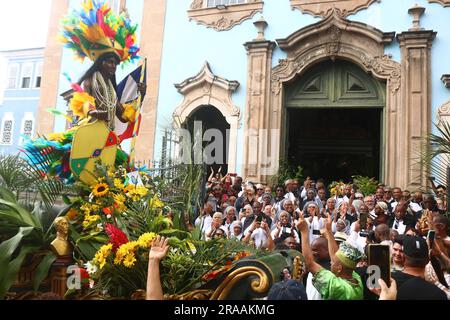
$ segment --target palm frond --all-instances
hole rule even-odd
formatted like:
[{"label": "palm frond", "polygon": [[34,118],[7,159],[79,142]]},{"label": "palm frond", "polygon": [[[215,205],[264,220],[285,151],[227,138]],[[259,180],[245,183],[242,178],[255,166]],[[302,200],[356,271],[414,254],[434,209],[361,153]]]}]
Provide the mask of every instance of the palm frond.
[{"label": "palm frond", "polygon": [[419,162],[426,172],[427,175],[435,178],[437,183],[441,184],[445,184],[447,180],[447,169],[450,165],[450,124],[446,122],[442,122],[438,124],[435,124],[438,134],[431,133],[426,136],[423,142],[422,148],[419,154]]}]

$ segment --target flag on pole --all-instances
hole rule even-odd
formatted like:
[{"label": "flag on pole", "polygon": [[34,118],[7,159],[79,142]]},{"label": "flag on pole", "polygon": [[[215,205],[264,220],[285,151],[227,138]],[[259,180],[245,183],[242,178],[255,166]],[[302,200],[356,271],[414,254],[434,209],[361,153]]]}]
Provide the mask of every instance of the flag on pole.
[{"label": "flag on pole", "polygon": [[[138,83],[141,82],[145,84],[147,79],[144,64],[143,64],[126,76],[118,85],[117,90],[117,94],[119,101],[123,104],[127,103],[131,103],[135,105],[136,109],[140,109],[140,105],[144,97],[143,95],[141,98],[138,89]],[[121,142],[122,141],[133,137],[133,133],[138,134],[142,116],[141,117],[142,109],[138,113],[139,115],[136,123],[122,123],[116,116],[115,123],[115,131]]]}]

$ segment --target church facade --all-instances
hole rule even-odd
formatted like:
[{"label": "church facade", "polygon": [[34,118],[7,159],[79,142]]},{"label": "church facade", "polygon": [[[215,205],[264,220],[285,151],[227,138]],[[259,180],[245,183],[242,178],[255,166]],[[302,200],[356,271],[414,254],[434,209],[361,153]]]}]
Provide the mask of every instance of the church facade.
[{"label": "church facade", "polygon": [[[133,21],[139,23],[141,55],[148,58],[148,91],[143,107],[143,119],[136,149],[137,160],[159,159],[166,154],[167,130],[201,121],[203,129],[216,129],[224,134],[224,165],[228,172],[235,172],[251,181],[264,182],[276,172],[281,159],[294,166],[300,165],[313,178],[342,179],[358,174],[373,176],[391,186],[416,189],[427,184],[425,170],[418,161],[426,134],[436,132],[435,123],[450,120],[450,62],[447,58],[450,42],[449,0],[264,0],[124,0],[112,2],[115,9],[126,9]],[[81,76],[79,65],[55,40],[58,21],[71,6],[79,5],[80,0],[58,1],[53,3],[44,63],[37,132],[45,133],[64,129],[63,120],[54,119],[44,112],[52,104],[64,111],[67,103],[58,95],[70,87],[59,74],[64,71],[72,73],[74,78]],[[128,66],[119,71],[118,79],[137,66]]]}]

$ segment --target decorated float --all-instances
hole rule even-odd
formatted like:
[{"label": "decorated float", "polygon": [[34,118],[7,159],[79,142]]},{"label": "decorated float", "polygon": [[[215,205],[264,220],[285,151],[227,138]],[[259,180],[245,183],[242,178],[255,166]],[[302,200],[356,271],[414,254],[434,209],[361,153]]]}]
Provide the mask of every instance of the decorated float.
[{"label": "decorated float", "polygon": [[[180,166],[170,179],[147,168],[134,165],[134,146],[138,134],[140,105],[146,92],[138,85],[145,81],[145,62],[138,68],[140,81],[131,96],[124,97],[115,82],[115,67],[122,62],[131,62],[137,59],[136,28],[125,14],[115,14],[104,1],[84,0],[80,9],[73,12],[62,21],[62,41],[82,60],[89,57],[94,63],[78,83],[72,82],[72,97],[69,104],[72,117],[65,116],[71,124],[67,132],[50,134],[26,142],[20,155],[3,157],[0,161],[0,299],[144,299],[145,293],[149,250],[156,235],[169,237],[170,252],[161,263],[161,282],[166,299],[252,299],[265,297],[273,283],[280,281],[283,269],[289,268],[298,279],[302,272],[302,256],[295,250],[269,252],[258,251],[239,241],[220,239],[208,241],[200,240],[200,231],[191,226],[194,216],[193,208],[201,207],[199,190],[204,184],[201,178],[202,169],[195,166]],[[130,156],[121,150],[120,143],[127,138],[132,139]],[[117,132],[114,116],[127,125],[121,133]]]}]

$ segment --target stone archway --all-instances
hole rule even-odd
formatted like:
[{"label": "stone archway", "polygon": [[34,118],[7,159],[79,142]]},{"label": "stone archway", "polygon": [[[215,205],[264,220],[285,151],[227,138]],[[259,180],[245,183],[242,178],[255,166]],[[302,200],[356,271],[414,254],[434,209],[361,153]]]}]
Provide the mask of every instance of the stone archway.
[{"label": "stone archway", "polygon": [[[258,163],[255,170],[244,164],[244,176],[250,175],[253,180],[266,181],[268,176],[278,167],[278,161],[284,152],[286,114],[283,107],[284,99],[284,84],[303,74],[311,66],[322,61],[340,59],[352,62],[377,79],[387,81],[386,94],[384,146],[384,166],[381,177],[382,181],[392,186],[409,187],[419,187],[427,182],[420,164],[416,163],[416,154],[424,132],[429,132],[430,107],[429,98],[429,49],[436,33],[424,31],[420,34],[410,31],[397,35],[402,49],[402,63],[396,62],[384,53],[385,46],[394,41],[395,33],[385,33],[365,24],[344,19],[338,11],[334,11],[322,21],[299,30],[286,38],[277,40],[278,46],[287,53],[287,58],[280,60],[278,65],[273,68],[267,80],[268,93],[262,103],[265,115],[260,122],[245,120],[252,125],[249,129],[268,129],[273,133],[262,145],[269,145],[271,163],[264,165]],[[271,59],[271,52],[275,42],[265,41],[255,41],[246,44],[251,60],[261,53],[255,49],[255,57],[252,56],[253,48],[260,48],[263,42],[267,42],[267,60]],[[425,109],[421,117],[411,114],[416,105]],[[247,97],[256,89],[251,87],[259,84],[252,81],[247,89]],[[244,155],[251,158],[248,140],[244,146]],[[411,47],[408,40],[415,36],[416,42]],[[279,144],[279,148],[270,148],[270,146]],[[420,81],[418,85],[411,84],[416,80]],[[254,74],[259,71],[248,70]],[[258,156],[262,151],[258,150]]]},{"label": "stone archway", "polygon": [[240,109],[232,103],[231,95],[239,86],[239,82],[235,81],[230,81],[213,74],[208,62],[205,62],[204,66],[198,74],[185,80],[181,83],[174,85],[177,89],[184,97],[183,101],[175,110],[173,114],[173,123],[175,128],[180,128],[193,113],[203,106],[212,106],[219,110],[230,126],[230,132],[228,154],[228,172],[236,172],[237,136],[237,131],[239,126],[240,114]]}]

